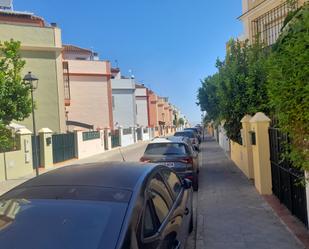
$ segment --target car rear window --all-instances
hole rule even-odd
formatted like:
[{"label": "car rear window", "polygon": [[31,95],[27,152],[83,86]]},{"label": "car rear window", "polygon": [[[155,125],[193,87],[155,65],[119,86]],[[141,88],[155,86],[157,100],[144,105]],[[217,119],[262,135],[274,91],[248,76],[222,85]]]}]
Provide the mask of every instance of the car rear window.
[{"label": "car rear window", "polygon": [[177,132],[173,135],[176,136],[181,136],[190,138],[194,138],[195,137],[193,132]]},{"label": "car rear window", "polygon": [[[38,249],[53,249],[57,248],[76,249],[89,249],[114,248],[116,245],[128,204],[125,200],[130,194],[125,191],[112,191],[106,190],[100,191],[98,187],[92,190],[101,192],[100,198],[86,198],[84,194],[82,198],[78,198],[76,193],[71,195],[60,195],[59,199],[55,199],[53,195],[48,195],[47,192],[38,194],[38,191],[28,191],[24,190],[24,197],[21,191],[15,192],[17,198],[9,198],[0,199],[0,244],[1,249],[21,249],[25,248]],[[72,193],[76,192],[73,188]],[[13,196],[14,192],[9,194]],[[47,188],[51,191],[51,187]],[[107,193],[106,196],[103,192]]]},{"label": "car rear window", "polygon": [[181,143],[156,143],[152,144],[149,144],[146,149],[145,154],[148,155],[185,155],[188,153],[187,149],[185,145]]}]

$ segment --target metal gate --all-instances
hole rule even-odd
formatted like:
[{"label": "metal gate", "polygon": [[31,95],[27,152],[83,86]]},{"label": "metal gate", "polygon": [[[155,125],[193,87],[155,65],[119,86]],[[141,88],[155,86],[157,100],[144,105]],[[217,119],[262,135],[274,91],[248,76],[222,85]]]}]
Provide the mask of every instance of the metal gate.
[{"label": "metal gate", "polygon": [[120,139],[119,130],[112,130],[111,133],[111,140],[112,148],[114,148],[120,146]]},{"label": "metal gate", "polygon": [[58,134],[52,135],[53,153],[53,162],[56,163],[62,162],[70,159],[75,158],[76,153],[75,152],[75,137],[74,133],[68,133],[66,134]]},{"label": "metal gate", "polygon": [[283,157],[285,150],[285,144],[290,143],[287,135],[280,132],[278,128],[269,127],[270,149],[271,168],[272,178],[272,189],[273,193],[280,201],[283,204],[291,211],[291,213],[304,223],[308,228],[307,211],[306,196],[306,192],[305,188],[302,183],[304,179],[304,172],[300,170],[293,167],[291,163],[287,159]]},{"label": "metal gate", "polygon": [[37,169],[35,168],[40,167],[40,160],[41,162],[40,155],[40,139],[39,135],[35,136],[33,134],[31,138],[32,140],[32,157],[33,165],[33,169]]}]

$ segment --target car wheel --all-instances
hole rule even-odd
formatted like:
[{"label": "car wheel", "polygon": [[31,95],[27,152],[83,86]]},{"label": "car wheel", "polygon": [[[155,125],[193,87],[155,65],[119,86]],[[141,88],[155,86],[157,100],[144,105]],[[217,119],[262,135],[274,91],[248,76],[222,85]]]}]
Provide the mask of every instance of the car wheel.
[{"label": "car wheel", "polygon": [[196,174],[193,179],[193,184],[192,182],[193,189],[194,191],[198,191],[199,186],[198,175]]},{"label": "car wheel", "polygon": [[189,234],[191,234],[193,230],[194,226],[193,221],[193,212],[192,210],[191,215],[189,226]]}]

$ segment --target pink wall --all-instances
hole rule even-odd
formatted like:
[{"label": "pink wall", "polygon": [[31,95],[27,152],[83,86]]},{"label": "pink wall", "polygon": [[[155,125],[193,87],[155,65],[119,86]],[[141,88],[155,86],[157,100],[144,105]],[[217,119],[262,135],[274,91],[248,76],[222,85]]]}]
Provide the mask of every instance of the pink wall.
[{"label": "pink wall", "polygon": [[109,118],[109,111],[108,88],[108,78],[105,76],[79,75],[81,76],[74,75],[70,77],[70,93],[71,97],[70,106],[67,107],[68,115],[68,120],[72,121],[76,121],[96,126],[93,129],[109,127],[110,123]]},{"label": "pink wall", "polygon": [[149,114],[149,125],[150,127],[154,127],[158,126],[158,110],[157,103],[158,99],[157,95],[153,92],[152,91],[148,91],[149,96],[148,100]]}]

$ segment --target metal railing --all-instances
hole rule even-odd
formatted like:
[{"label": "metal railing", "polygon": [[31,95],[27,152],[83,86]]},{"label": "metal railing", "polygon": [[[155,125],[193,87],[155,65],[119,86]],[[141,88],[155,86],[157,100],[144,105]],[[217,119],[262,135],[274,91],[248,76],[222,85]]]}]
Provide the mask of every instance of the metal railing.
[{"label": "metal railing", "polygon": [[95,139],[99,139],[100,137],[100,132],[98,131],[91,131],[87,132],[84,132],[82,133],[83,141],[91,140]]},{"label": "metal railing", "polygon": [[123,129],[123,135],[128,135],[132,134],[132,129],[130,128],[125,128],[127,129]]},{"label": "metal railing", "polygon": [[69,69],[68,62],[63,62],[63,72],[64,88],[64,96],[65,100],[69,100],[71,99],[70,96],[70,84]]},{"label": "metal railing", "polygon": [[252,21],[252,40],[255,42],[259,42],[265,45],[265,46],[269,46],[275,43],[279,36],[284,23],[285,18],[287,17],[290,12],[295,10],[299,7],[297,3],[293,4],[286,2],[282,4],[262,15]]},{"label": "metal railing", "polygon": [[271,166],[272,182],[272,189],[273,193],[280,201],[283,204],[291,211],[291,213],[304,223],[308,227],[307,214],[307,207],[306,192],[305,188],[302,183],[304,179],[304,171],[293,167],[292,163],[284,156],[286,149],[286,145],[290,143],[288,135],[283,133],[277,128],[269,127],[270,153]]}]

